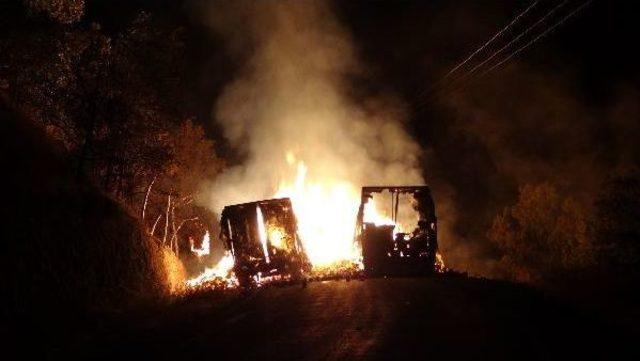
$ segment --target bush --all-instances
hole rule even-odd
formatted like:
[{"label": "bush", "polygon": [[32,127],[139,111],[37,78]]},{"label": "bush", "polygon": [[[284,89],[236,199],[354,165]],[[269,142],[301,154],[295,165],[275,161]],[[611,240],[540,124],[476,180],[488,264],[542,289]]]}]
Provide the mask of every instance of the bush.
[{"label": "bush", "polygon": [[508,207],[494,219],[493,224],[487,235],[503,255],[499,265],[505,277],[519,281],[534,282],[552,278],[564,272],[571,272],[591,265],[594,260],[594,250],[589,229],[589,211],[570,197],[559,197],[555,187],[549,184],[534,185],[527,185],[521,188],[518,202],[512,207]]}]

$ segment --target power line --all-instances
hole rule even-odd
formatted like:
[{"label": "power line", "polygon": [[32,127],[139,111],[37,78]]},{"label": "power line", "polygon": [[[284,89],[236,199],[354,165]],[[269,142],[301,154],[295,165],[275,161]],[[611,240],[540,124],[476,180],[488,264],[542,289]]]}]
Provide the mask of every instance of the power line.
[{"label": "power line", "polygon": [[534,38],[526,44],[516,50],[507,57],[490,68],[481,74],[480,77],[481,77],[492,71],[494,69],[500,66],[511,59],[522,51],[529,47],[531,45],[535,43],[542,38],[552,31],[557,27],[561,25],[591,3],[594,1],[592,0],[588,0],[574,10],[570,13],[545,31]]},{"label": "power line", "polygon": [[483,50],[495,40],[507,31],[532,9],[538,4],[539,0],[536,0],[523,11],[516,16],[510,23],[499,31],[491,38],[480,47],[468,56],[467,58],[457,65],[446,74],[443,79],[447,78],[457,71],[459,68],[463,66],[475,56]]},{"label": "power line", "polygon": [[[507,44],[495,52],[486,59],[461,76],[453,80],[449,85],[455,84],[457,82],[463,81],[472,76],[474,72],[510,47],[550,17],[551,17],[571,0],[565,0],[553,8],[541,18],[518,35]],[[492,66],[487,70],[481,73],[478,77],[482,77],[508,61],[532,45],[568,20],[595,0],[587,0],[567,15],[535,37],[524,45],[510,53],[507,57]],[[450,74],[479,52],[497,37],[505,28],[493,37],[478,50],[446,75]],[[446,78],[443,78],[431,87],[431,93],[437,93],[446,89],[447,85],[439,90],[435,89],[440,82]],[[522,16],[539,1],[536,1],[515,18],[507,27],[511,26],[517,18]],[[416,108],[418,110],[427,104],[428,99],[423,99],[417,101]],[[458,87],[449,90],[453,91],[464,88],[472,82],[470,80]]]},{"label": "power line", "polygon": [[[521,12],[508,24],[491,37],[490,39],[472,53],[465,59],[449,71],[444,77],[437,81],[430,87],[419,92],[417,96],[418,99],[422,98],[428,94],[432,93],[437,90],[437,87],[445,80],[468,62],[475,56],[482,51],[494,41],[507,31],[513,26],[532,9],[541,1],[536,0]],[[422,102],[420,100],[417,106],[420,107]]]},{"label": "power line", "polygon": [[480,68],[497,56],[517,42],[524,36],[525,36],[532,30],[545,21],[559,10],[569,2],[569,0],[565,0],[553,8],[546,14],[541,18],[522,32],[508,43],[495,52],[483,61],[464,74],[464,75],[454,80],[454,82],[459,81],[464,81],[471,76]]},{"label": "power line", "polygon": [[[473,56],[481,51],[501,34],[512,26],[529,11],[536,6],[539,1],[536,1],[519,14],[504,28],[497,33],[482,46],[473,53],[466,59],[451,70],[446,76],[442,78],[426,91],[421,92],[418,96],[419,99],[427,93],[437,93],[444,90],[451,85],[464,81],[482,66],[499,54],[501,53],[540,24],[566,4],[570,0],[564,0],[563,2],[553,8],[541,18],[518,35],[504,46],[492,54],[486,59],[462,75],[454,79],[449,83],[442,86],[441,89],[437,89],[440,84],[449,76],[465,63],[469,61]],[[427,101],[426,99],[418,102],[417,107],[419,108],[425,105]],[[460,88],[456,87],[453,90]]]}]

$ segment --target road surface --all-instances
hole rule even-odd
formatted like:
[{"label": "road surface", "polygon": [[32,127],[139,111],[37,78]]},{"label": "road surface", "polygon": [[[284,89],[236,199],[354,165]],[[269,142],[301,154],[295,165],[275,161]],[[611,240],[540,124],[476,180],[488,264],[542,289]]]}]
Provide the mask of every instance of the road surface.
[{"label": "road surface", "polygon": [[500,282],[460,278],[400,278],[347,281],[312,282],[305,288],[298,286],[263,289],[244,296],[221,300],[213,300],[206,297],[176,305],[140,323],[84,344],[74,354],[89,358],[122,359],[221,360],[225,359],[244,360],[275,359],[294,360],[425,359],[543,359],[610,358],[616,333],[548,299],[528,288]]}]

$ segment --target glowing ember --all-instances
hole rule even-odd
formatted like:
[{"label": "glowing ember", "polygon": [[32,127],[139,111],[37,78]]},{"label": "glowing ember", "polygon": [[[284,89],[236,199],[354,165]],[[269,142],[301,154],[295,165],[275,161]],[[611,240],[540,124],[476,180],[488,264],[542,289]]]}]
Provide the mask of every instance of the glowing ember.
[{"label": "glowing ember", "polygon": [[283,249],[286,247],[285,238],[285,234],[286,232],[280,227],[268,227],[268,237],[270,245],[278,249]]},{"label": "glowing ember", "polygon": [[206,256],[204,255],[209,255],[210,251],[210,236],[208,230],[203,237],[200,248],[196,248],[192,240],[191,245],[191,251],[199,257]]},{"label": "glowing ember", "polygon": [[442,256],[440,252],[437,252],[436,255],[436,259],[435,266],[437,271],[440,272],[444,272],[446,271],[446,267]]},{"label": "glowing ember", "polygon": [[219,262],[212,268],[206,268],[204,272],[198,276],[187,281],[186,280],[186,285],[190,287],[195,287],[203,285],[209,282],[213,282],[217,280],[225,287],[234,287],[238,285],[237,279],[232,271],[234,264],[234,260],[231,253],[227,252]]}]

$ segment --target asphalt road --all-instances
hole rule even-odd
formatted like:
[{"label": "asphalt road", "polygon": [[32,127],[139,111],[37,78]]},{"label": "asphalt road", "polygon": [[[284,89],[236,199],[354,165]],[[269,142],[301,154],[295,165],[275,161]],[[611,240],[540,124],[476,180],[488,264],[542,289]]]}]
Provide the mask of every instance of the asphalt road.
[{"label": "asphalt road", "polygon": [[246,295],[217,300],[206,297],[190,300],[127,328],[84,345],[81,357],[110,359],[235,360],[270,360],[447,359],[575,359],[580,357],[609,359],[619,348],[614,330],[609,330],[594,320],[565,307],[529,288],[499,282],[458,278],[426,278],[422,279],[373,279],[362,281],[334,281],[310,283],[306,288],[295,286],[263,289]]}]

